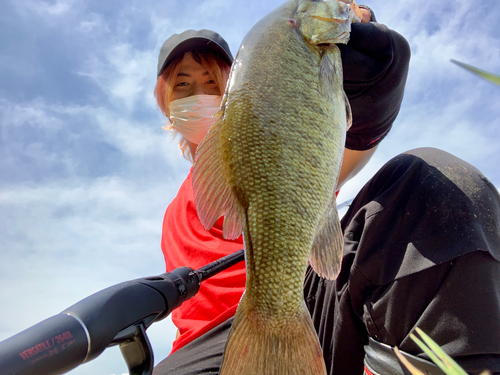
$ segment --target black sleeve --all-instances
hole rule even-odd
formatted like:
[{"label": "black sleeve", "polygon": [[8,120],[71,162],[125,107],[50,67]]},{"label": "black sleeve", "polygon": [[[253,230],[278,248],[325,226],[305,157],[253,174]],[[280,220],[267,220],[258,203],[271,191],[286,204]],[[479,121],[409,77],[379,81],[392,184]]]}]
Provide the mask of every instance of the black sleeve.
[{"label": "black sleeve", "polygon": [[403,36],[381,24],[374,22],[364,24],[360,23],[353,24],[350,39],[347,45],[339,45],[342,55],[344,79],[344,89],[349,99],[353,117],[353,123],[347,134],[346,145],[348,149],[361,151],[370,149],[379,143],[389,132],[399,112],[403,98],[410,58],[410,51],[409,44]]}]

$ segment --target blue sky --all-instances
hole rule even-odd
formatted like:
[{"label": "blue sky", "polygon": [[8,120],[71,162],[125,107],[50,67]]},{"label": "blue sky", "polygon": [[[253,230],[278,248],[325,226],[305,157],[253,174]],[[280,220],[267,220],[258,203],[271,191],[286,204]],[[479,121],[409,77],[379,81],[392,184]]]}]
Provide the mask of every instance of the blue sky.
[{"label": "blue sky", "polygon": [[[153,95],[158,51],[167,36],[191,28],[210,28],[225,36],[234,54],[246,33],[255,22],[282,2],[275,0],[242,1],[234,0],[95,1],[91,0],[5,0],[0,3],[0,283],[0,341],[60,311],[91,294],[119,282],[164,272],[163,256],[159,247],[164,210],[176,193],[189,168],[189,163],[181,158],[175,144],[161,128],[165,121],[157,109]],[[353,197],[361,187],[387,160],[401,152],[418,147],[429,146],[441,148],[462,158],[479,168],[498,188],[500,184],[498,165],[500,158],[500,88],[480,79],[450,63],[451,58],[500,74],[500,8],[495,0],[476,2],[461,0],[433,2],[414,0],[374,0],[366,4],[374,9],[380,22],[404,35],[410,43],[412,56],[405,100],[392,130],[366,168],[341,191],[339,202]],[[74,374],[110,375],[126,373],[126,367],[117,348],[111,348],[97,359],[70,372]],[[158,362],[169,353],[175,330],[167,319],[148,330]]]}]

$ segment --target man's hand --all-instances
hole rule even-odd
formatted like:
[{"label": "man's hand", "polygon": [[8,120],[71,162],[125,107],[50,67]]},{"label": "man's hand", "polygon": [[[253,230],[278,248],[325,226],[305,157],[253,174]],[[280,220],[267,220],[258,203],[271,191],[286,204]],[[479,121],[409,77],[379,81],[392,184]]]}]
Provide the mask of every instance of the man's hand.
[{"label": "man's hand", "polygon": [[369,10],[363,8],[359,8],[360,11],[362,15],[361,22],[363,23],[367,23],[371,21],[371,15]]}]

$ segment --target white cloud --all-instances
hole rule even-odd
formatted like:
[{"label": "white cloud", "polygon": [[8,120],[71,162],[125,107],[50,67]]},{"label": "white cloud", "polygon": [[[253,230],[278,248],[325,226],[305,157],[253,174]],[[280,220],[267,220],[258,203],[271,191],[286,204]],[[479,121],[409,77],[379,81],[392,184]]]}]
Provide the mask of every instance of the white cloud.
[{"label": "white cloud", "polygon": [[83,34],[91,34],[95,35],[96,33],[101,34],[105,33],[109,33],[110,31],[103,16],[99,14],[95,13],[91,13],[84,16],[85,18],[79,21],[76,31]]},{"label": "white cloud", "polygon": [[41,17],[59,17],[66,16],[74,7],[74,5],[78,3],[74,0],[58,0],[51,2],[47,1],[35,0],[22,0],[17,2],[16,6],[20,12],[25,14],[32,13],[36,14]]},{"label": "white cloud", "polygon": [[78,115],[78,111],[66,107],[64,108],[57,105],[47,106],[43,99],[44,98],[39,98],[28,104],[11,102],[0,98],[0,117],[2,124],[2,129],[6,129],[8,127],[30,127],[35,126],[50,130],[56,130],[61,128],[65,123],[58,116],[62,114]]},{"label": "white cloud", "polygon": [[146,106],[150,108],[155,108],[154,98],[152,96],[155,81],[154,70],[147,68],[155,65],[156,53],[150,50],[143,51],[139,51],[133,48],[130,44],[123,43],[111,45],[104,55],[104,60],[100,60],[96,55],[85,62],[84,67],[80,74],[89,77],[106,95],[110,101],[121,107],[122,110],[133,111],[139,106]]},{"label": "white cloud", "polygon": [[[0,190],[0,222],[2,226],[2,244],[0,268],[0,302],[10,308],[2,310],[0,321],[10,324],[0,323],[0,341],[46,318],[59,312],[89,295],[112,285],[138,277],[164,273],[164,262],[159,246],[163,210],[175,193],[175,189],[165,189],[168,184],[151,186],[116,178],[104,178],[89,182],[70,182],[31,187],[18,187]],[[168,353],[176,331],[167,321],[151,328],[155,349],[164,356]],[[123,361],[119,353],[115,353],[112,363],[120,365]],[[91,366],[80,369],[82,374],[89,373]]]},{"label": "white cloud", "polygon": [[[30,246],[29,254],[60,254],[70,250],[65,256],[70,258],[85,255],[92,257],[105,253],[111,255],[128,254],[135,257],[134,252],[148,252],[148,249],[137,249],[135,244],[152,235],[158,237],[161,225],[161,219],[164,209],[175,193],[174,191],[167,191],[159,185],[147,186],[114,177],[108,177],[89,181],[75,181],[31,187],[7,188],[0,190],[0,205],[2,211],[4,234],[3,243],[12,242],[2,255],[14,255],[21,251],[27,242]],[[106,257],[99,261],[116,265],[121,263],[122,259]],[[23,238],[23,243],[16,243],[18,238]]]},{"label": "white cloud", "polygon": [[[42,97],[26,103],[14,103],[0,98],[0,131],[6,141],[11,140],[5,145],[13,151],[18,146],[17,152],[27,155],[36,156],[40,159],[47,158],[56,158],[60,148],[55,148],[51,157],[45,146],[52,140],[46,138],[59,132],[66,132],[75,136],[79,133],[81,126],[95,126],[102,131],[99,141],[104,141],[115,147],[128,157],[135,158],[151,154],[171,160],[176,160],[178,156],[175,143],[171,144],[169,134],[161,129],[164,120],[154,107],[154,115],[147,121],[158,120],[151,124],[130,118],[126,113],[122,113],[102,107],[71,105],[48,103]],[[27,134],[34,131],[41,132],[45,135],[42,139],[31,137],[24,139],[20,144],[11,133],[20,132]],[[170,166],[175,169],[175,163]],[[167,164],[171,163],[166,159]]]}]

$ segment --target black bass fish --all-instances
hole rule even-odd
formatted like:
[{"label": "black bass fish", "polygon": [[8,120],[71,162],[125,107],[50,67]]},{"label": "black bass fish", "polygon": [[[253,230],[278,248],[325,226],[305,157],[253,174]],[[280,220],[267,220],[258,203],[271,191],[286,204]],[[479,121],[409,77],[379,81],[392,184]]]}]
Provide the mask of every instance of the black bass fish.
[{"label": "black bass fish", "polygon": [[331,279],[336,277],[340,268],[343,238],[336,206],[335,192],[343,156],[346,130],[350,125],[351,114],[349,103],[343,90],[343,77],[340,52],[335,43],[347,43],[351,22],[360,20],[359,10],[352,0],[289,0],[256,24],[246,36],[235,59],[218,119],[197,149],[193,174],[195,199],[199,217],[204,227],[208,230],[220,216],[225,215],[223,233],[226,238],[236,239],[243,231],[247,272],[246,290],[239,304],[225,351],[220,375],[265,374],[326,374],[321,348],[303,298],[303,283],[308,260],[319,275]]}]

